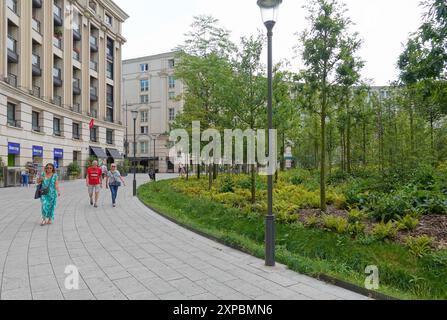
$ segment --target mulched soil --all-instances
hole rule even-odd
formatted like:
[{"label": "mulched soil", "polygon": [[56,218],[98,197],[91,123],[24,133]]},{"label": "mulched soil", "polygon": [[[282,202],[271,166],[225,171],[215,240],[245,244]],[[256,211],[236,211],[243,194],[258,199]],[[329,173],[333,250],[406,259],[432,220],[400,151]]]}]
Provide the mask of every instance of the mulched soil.
[{"label": "mulched soil", "polygon": [[[403,244],[405,243],[405,239],[409,236],[415,237],[425,235],[429,236],[435,239],[434,246],[438,249],[447,249],[447,215],[426,215],[421,218],[419,224],[416,229],[410,232],[406,231],[399,231],[396,241]],[[303,209],[299,211],[299,220],[304,223],[308,217],[315,216],[321,218],[322,214],[319,209]],[[327,214],[347,218],[348,211],[338,209],[333,206],[329,206]],[[363,221],[362,221],[366,226],[366,232],[368,233],[372,231],[375,223],[368,219]]]}]

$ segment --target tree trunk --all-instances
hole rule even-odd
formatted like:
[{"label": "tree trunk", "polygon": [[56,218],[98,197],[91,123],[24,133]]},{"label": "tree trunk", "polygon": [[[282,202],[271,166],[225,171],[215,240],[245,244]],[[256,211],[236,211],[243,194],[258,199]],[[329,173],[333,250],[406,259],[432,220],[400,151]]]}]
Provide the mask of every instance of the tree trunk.
[{"label": "tree trunk", "polygon": [[366,121],[364,118],[363,123],[363,141],[362,143],[363,147],[363,151],[362,162],[364,167],[368,166],[367,165],[366,152],[367,154],[367,138],[366,125]]},{"label": "tree trunk", "polygon": [[208,165],[208,171],[209,187],[209,191],[211,191],[213,182],[213,175],[212,173],[213,165],[209,164],[211,165]]},{"label": "tree trunk", "polygon": [[253,163],[251,166],[251,203],[254,204],[256,203],[256,173],[255,166]]},{"label": "tree trunk", "polygon": [[200,164],[197,164],[197,177],[199,181],[201,177],[201,168]]},{"label": "tree trunk", "polygon": [[327,211],[326,196],[326,156],[326,110],[327,96],[326,89],[324,84],[323,94],[323,98],[321,112],[321,150],[320,177],[321,175],[320,184],[320,206],[322,211],[325,212]]},{"label": "tree trunk", "polygon": [[216,180],[218,176],[218,166],[217,164],[213,164],[213,180]]},{"label": "tree trunk", "polygon": [[350,113],[349,106],[347,106],[347,124],[346,143],[346,167],[348,174],[351,174],[352,170],[351,155],[351,118]]}]

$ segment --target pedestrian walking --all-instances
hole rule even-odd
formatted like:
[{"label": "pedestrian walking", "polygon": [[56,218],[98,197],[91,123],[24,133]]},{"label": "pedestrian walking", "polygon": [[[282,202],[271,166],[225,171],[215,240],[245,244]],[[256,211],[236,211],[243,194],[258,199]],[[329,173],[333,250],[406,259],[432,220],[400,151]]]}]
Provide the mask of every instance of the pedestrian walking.
[{"label": "pedestrian walking", "polygon": [[29,187],[29,174],[26,168],[23,168],[21,172],[22,183],[22,187]]},{"label": "pedestrian walking", "polygon": [[98,161],[94,160],[96,161],[93,161],[92,166],[87,169],[87,173],[86,184],[88,188],[88,191],[90,199],[90,205],[94,205],[95,209],[96,208],[98,207],[98,203],[100,191],[102,188],[102,170],[98,165]]},{"label": "pedestrian walking", "polygon": [[107,163],[104,159],[101,166],[102,176],[103,182],[106,179],[108,171],[107,164]]},{"label": "pedestrian walking", "polygon": [[116,201],[118,193],[119,188],[121,185],[126,186],[125,182],[123,178],[117,168],[116,164],[112,164],[111,166],[111,170],[107,173],[106,184],[106,188],[110,188],[111,192],[112,199],[112,203],[113,207],[116,207]]},{"label": "pedestrian walking", "polygon": [[56,173],[55,166],[52,164],[47,164],[44,171],[40,177],[38,177],[37,183],[41,185],[40,190],[41,194],[40,198],[42,206],[41,209],[42,219],[41,226],[47,225],[51,225],[55,219],[55,210],[57,203],[57,198],[60,197],[60,193],[58,177]]}]

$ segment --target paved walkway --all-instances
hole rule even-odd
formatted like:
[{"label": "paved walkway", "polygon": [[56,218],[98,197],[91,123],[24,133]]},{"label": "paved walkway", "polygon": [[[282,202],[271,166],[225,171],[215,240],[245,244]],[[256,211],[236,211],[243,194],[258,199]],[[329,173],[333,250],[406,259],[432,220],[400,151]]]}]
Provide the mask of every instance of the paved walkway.
[{"label": "paved walkway", "polygon": [[[366,299],[359,295],[293,272],[281,266],[271,269],[263,266],[263,261],[216,243],[183,229],[152,212],[131,196],[131,181],[129,177],[127,188],[121,188],[117,209],[111,208],[109,192],[104,192],[98,210],[91,207],[87,200],[86,189],[83,182],[69,182],[61,184],[62,196],[58,204],[55,225],[40,227],[40,202],[33,199],[34,189],[0,189],[0,300],[13,299],[83,299],[159,299],[166,300],[191,299],[195,300],[216,299],[234,300],[243,299],[269,300],[280,299]],[[80,277],[79,290],[69,290],[65,288],[66,277],[65,270],[67,265],[74,265],[79,269]],[[139,183],[147,177],[141,175]]]}]

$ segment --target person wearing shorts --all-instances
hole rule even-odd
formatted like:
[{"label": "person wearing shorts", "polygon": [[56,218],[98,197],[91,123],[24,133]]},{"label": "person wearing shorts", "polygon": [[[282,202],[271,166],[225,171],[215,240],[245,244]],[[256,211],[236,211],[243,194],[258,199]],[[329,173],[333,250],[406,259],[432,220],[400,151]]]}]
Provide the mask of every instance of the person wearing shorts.
[{"label": "person wearing shorts", "polygon": [[99,195],[102,188],[102,169],[98,166],[98,162],[97,161],[93,161],[92,166],[87,169],[87,173],[86,184],[88,188],[88,191],[90,199],[90,205],[94,205],[95,208],[99,207],[98,206]]}]

